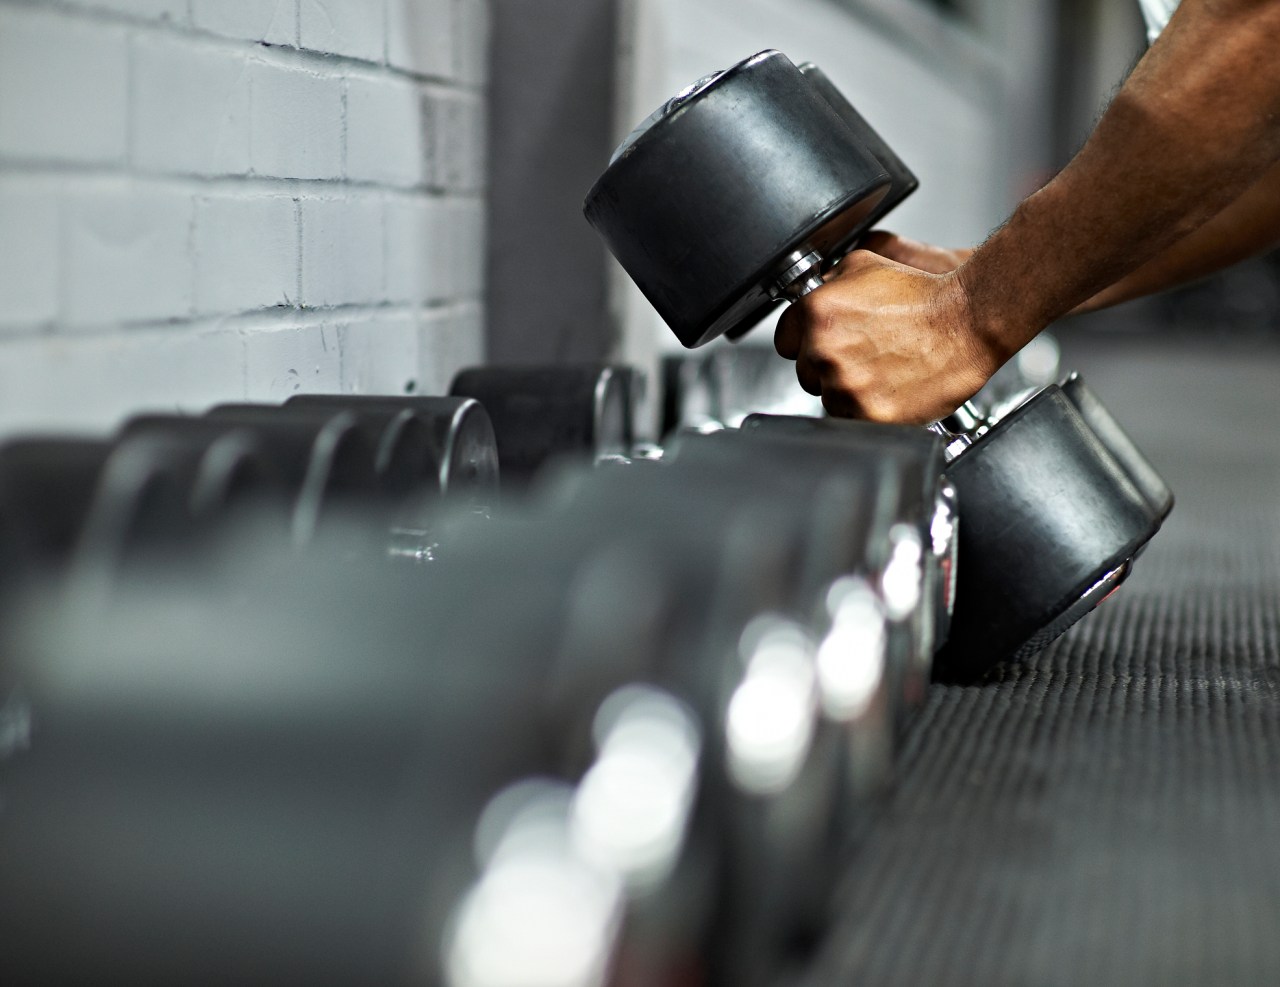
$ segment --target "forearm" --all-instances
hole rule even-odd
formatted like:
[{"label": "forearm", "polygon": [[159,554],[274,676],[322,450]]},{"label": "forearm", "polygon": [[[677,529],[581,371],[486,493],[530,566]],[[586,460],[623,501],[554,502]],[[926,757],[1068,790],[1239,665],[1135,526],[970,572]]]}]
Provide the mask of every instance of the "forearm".
[{"label": "forearm", "polygon": [[990,349],[1003,360],[1055,318],[1070,311],[1200,227],[1236,199],[1280,159],[1280,63],[1275,42],[1280,36],[1280,0],[1185,0],[1166,31],[1133,72],[1082,151],[1050,184],[1023,202],[1008,222],[956,272],[968,296],[972,316]]},{"label": "forearm", "polygon": [[1264,176],[1218,214],[1116,283],[1104,289],[1077,307],[1076,312],[1094,311],[1193,281],[1280,245],[1280,165],[1274,165]]}]

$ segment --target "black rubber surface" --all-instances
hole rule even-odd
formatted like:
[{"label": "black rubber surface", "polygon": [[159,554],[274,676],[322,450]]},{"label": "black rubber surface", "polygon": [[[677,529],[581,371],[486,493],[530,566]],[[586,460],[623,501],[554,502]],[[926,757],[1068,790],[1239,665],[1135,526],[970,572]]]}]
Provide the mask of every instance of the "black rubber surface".
[{"label": "black rubber surface", "polygon": [[1079,369],[1174,488],[1178,504],[1123,588],[1051,647],[1023,666],[1000,666],[981,686],[934,687],[908,742],[895,790],[860,842],[841,892],[835,932],[801,980],[807,985],[1207,985],[1280,983],[1280,426],[1280,349],[1271,344],[1067,339],[1063,365]]}]

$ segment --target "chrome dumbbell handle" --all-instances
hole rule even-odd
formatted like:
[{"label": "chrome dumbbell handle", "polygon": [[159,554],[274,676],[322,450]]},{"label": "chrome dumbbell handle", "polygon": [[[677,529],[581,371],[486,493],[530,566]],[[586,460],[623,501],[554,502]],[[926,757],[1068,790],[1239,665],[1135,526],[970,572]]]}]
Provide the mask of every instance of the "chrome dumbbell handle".
[{"label": "chrome dumbbell handle", "polygon": [[[769,287],[770,298],[794,302],[825,284],[822,272],[822,257],[815,251],[794,250],[784,258],[780,272]],[[980,410],[971,401],[967,401],[951,414],[925,427],[946,440],[946,458],[950,463],[990,428],[990,424]]]}]

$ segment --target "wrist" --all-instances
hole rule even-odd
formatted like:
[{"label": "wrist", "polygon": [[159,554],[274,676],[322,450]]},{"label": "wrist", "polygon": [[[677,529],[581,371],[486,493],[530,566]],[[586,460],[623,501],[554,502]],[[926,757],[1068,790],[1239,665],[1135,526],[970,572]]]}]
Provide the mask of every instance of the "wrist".
[{"label": "wrist", "polygon": [[1043,190],[1019,205],[1008,221],[955,270],[955,275],[964,292],[974,333],[982,345],[1001,365],[1059,316],[1068,311],[1075,300],[1063,304],[1060,280],[1062,266],[1052,246],[1061,240],[1045,229],[1045,221],[1053,211],[1039,209],[1037,200],[1045,194]]}]

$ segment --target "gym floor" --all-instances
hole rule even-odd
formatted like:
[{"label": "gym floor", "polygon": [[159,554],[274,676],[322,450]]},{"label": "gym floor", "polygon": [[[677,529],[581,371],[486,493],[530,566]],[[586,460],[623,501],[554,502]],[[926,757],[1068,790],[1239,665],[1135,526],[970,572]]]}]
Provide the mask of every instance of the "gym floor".
[{"label": "gym floor", "polygon": [[935,687],[909,737],[896,786],[860,841],[840,895],[837,927],[803,984],[956,985],[1215,985],[1280,983],[1280,426],[1280,341],[1078,333],[1061,336],[1064,368],[1079,370],[1174,488],[1178,504],[1120,591],[1043,653],[1025,665],[1000,667],[978,687]]}]

